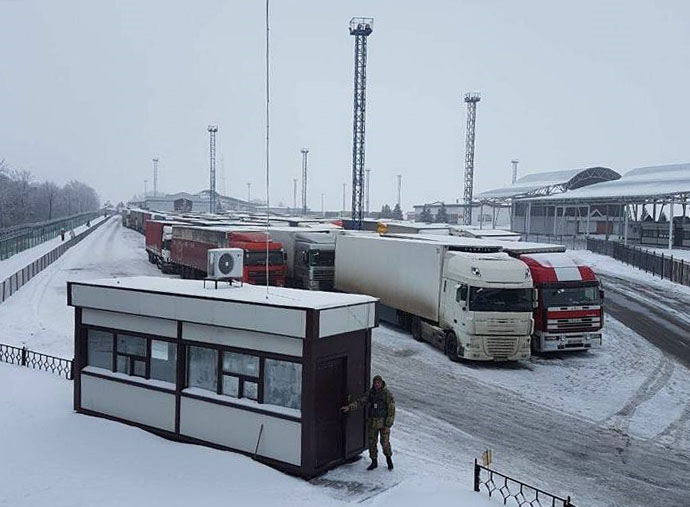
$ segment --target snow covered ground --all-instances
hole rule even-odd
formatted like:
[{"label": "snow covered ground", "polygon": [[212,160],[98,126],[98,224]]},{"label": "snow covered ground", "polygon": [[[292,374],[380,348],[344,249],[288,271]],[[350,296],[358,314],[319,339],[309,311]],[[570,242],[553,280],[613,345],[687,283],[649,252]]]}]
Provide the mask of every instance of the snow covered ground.
[{"label": "snow covered ground", "polygon": [[[168,442],[137,429],[71,412],[71,383],[53,376],[0,363],[0,380],[11,388],[0,390],[0,434],[16,436],[0,440],[0,477],[0,505],[134,505],[206,503],[236,501],[262,505],[275,504],[336,505],[360,500],[373,505],[500,505],[470,491],[473,459],[488,447],[494,450],[496,468],[556,494],[572,494],[577,506],[683,505],[690,473],[690,372],[621,324],[609,318],[601,350],[539,359],[517,364],[451,363],[441,352],[393,328],[382,326],[373,332],[372,372],[383,374],[397,398],[398,414],[392,435],[397,470],[365,472],[366,459],[332,471],[310,483],[287,477],[236,454]],[[71,250],[0,307],[0,342],[16,344],[64,357],[72,357],[73,310],[66,306],[65,281],[120,276],[160,274],[146,259],[142,236],[111,221]],[[609,266],[614,273],[636,276],[639,270]],[[599,255],[601,265],[608,268],[610,259]]]},{"label": "snow covered ground", "polygon": [[656,253],[658,255],[662,254],[666,257],[673,256],[674,259],[681,259],[687,262],[690,262],[690,249],[686,249],[674,248],[670,250],[669,249],[655,248],[646,248],[647,251]]},{"label": "snow covered ground", "polygon": [[[63,242],[59,236],[50,240],[18,253],[6,259],[0,261],[0,282],[4,280],[58,246]],[[74,229],[75,236],[87,229],[86,224]],[[91,228],[105,219],[100,217],[92,221]],[[65,237],[69,239],[69,232]]]}]

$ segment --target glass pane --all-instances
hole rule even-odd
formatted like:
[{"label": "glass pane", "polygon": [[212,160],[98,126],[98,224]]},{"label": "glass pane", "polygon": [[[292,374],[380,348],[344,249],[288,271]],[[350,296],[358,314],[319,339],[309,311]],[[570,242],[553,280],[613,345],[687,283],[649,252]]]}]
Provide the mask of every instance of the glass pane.
[{"label": "glass pane", "polygon": [[122,373],[124,373],[128,375],[130,374],[129,367],[129,358],[128,356],[118,355],[117,358],[117,366],[116,371]]},{"label": "glass pane", "polygon": [[133,373],[132,373],[134,376],[145,377],[146,373],[146,365],[145,361],[138,360],[134,360]]},{"label": "glass pane", "polygon": [[142,356],[146,357],[146,339],[139,337],[127,335],[117,335],[117,351],[121,353]]},{"label": "glass pane", "polygon": [[240,378],[228,375],[223,375],[223,394],[237,398],[239,395],[239,379]]},{"label": "glass pane", "polygon": [[223,358],[223,370],[226,372],[230,372],[249,376],[258,377],[259,373],[259,358],[254,356],[230,352],[225,352]]},{"label": "glass pane", "polygon": [[197,387],[217,392],[217,351],[213,349],[191,346],[188,349],[188,387]]},{"label": "glass pane", "polygon": [[300,409],[301,405],[302,371],[302,365],[298,363],[289,362],[271,359],[266,359],[264,367],[264,403],[282,406],[291,408]]},{"label": "glass pane", "polygon": [[112,356],[113,334],[101,331],[93,330],[88,330],[87,343],[87,365],[112,370]]},{"label": "glass pane", "polygon": [[243,386],[243,397],[252,399],[257,401],[258,397],[258,383],[246,381],[244,381]]},{"label": "glass pane", "polygon": [[175,344],[156,340],[151,340],[151,347],[150,378],[175,383],[176,381],[176,352],[177,348]]}]

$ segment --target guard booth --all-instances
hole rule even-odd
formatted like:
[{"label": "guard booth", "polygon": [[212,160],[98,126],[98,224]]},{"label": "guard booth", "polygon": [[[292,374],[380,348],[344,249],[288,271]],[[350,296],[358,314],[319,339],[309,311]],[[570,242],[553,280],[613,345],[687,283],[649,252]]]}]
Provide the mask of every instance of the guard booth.
[{"label": "guard booth", "polygon": [[311,478],[356,456],[365,448],[365,418],[362,410],[343,416],[340,409],[348,394],[363,393],[370,386],[371,329],[376,326],[375,299],[368,296],[260,287],[246,284],[240,287],[221,283],[217,289],[200,281],[147,277],[68,282],[68,304],[75,308],[74,410],[130,424],[172,439],[240,452],[285,472]]}]

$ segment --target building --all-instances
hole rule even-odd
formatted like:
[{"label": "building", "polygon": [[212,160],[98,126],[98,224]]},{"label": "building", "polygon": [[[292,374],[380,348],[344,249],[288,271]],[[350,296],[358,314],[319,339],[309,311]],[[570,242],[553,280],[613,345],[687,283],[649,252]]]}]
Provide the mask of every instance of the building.
[{"label": "building", "polygon": [[201,281],[145,277],[68,282],[68,304],[75,308],[74,408],[78,412],[131,424],[171,439],[240,452],[286,472],[310,478],[359,455],[365,447],[366,433],[364,411],[343,415],[340,408],[347,398],[365,392],[370,382],[371,329],[375,326],[375,297],[253,286],[212,288]]},{"label": "building", "polygon": [[[203,191],[197,194],[191,194],[184,192],[156,196],[148,195],[143,202],[138,205],[146,209],[162,212],[171,212],[175,211],[184,212],[209,212],[209,191]],[[218,203],[221,209],[226,210],[249,212],[255,212],[257,208],[256,203],[244,201],[236,198],[217,194]]]}]

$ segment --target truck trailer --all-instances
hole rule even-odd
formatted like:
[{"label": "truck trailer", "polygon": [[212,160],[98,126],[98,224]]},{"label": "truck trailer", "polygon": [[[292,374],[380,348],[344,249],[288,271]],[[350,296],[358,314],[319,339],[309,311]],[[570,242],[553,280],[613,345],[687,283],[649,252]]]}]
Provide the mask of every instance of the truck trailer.
[{"label": "truck trailer", "polygon": [[500,251],[501,247],[482,240],[449,237],[448,243],[410,237],[393,237],[345,233],[336,237],[335,288],[342,291],[366,294],[376,297],[393,312],[381,308],[380,319],[392,321],[410,330],[415,340],[424,340],[442,350],[452,360],[466,359],[484,361],[529,359],[535,297],[530,270],[524,263]]},{"label": "truck trailer", "polygon": [[316,227],[270,227],[269,231],[273,239],[280,242],[286,251],[287,261],[287,286],[313,290],[332,290],[334,283],[335,257],[335,235],[336,231],[330,228]]},{"label": "truck trailer", "polygon": [[527,264],[530,269],[534,285],[538,292],[538,305],[534,312],[535,327],[532,337],[532,350],[538,352],[577,351],[600,347],[602,343],[602,333],[604,322],[604,315],[602,303],[604,294],[598,279],[590,267],[570,257],[563,245],[515,242],[506,242],[503,246],[504,251]]},{"label": "truck trailer", "polygon": [[[281,243],[272,240],[270,234],[257,228],[239,227],[202,227],[185,225],[172,227],[171,252],[171,262],[183,278],[202,278],[206,276],[208,250],[218,248],[240,248],[244,250],[243,281],[250,284],[284,286],[287,267],[285,252]],[[268,258],[268,268],[265,267]]]}]

